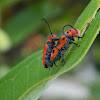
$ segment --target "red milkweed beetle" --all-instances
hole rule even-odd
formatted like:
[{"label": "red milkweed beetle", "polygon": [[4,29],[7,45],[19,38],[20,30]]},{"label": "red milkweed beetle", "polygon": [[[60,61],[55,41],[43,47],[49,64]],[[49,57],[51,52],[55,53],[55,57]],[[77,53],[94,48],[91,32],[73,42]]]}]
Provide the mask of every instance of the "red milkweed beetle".
[{"label": "red milkweed beetle", "polygon": [[[79,45],[73,42],[75,41],[74,37],[78,37],[78,39],[81,38],[84,36],[84,33],[82,37],[80,35],[81,31],[80,33],[80,30],[76,29],[72,26],[68,24],[66,25],[62,28],[63,32],[64,35],[62,37],[61,35],[61,37],[58,41],[56,45],[53,49],[51,54],[51,58],[50,59],[52,63],[55,62],[61,58],[62,58],[63,62],[64,60],[64,65],[62,66],[64,66],[66,62],[63,56],[63,55],[67,50],[69,47],[71,43],[72,45],[72,43],[79,47],[81,45]],[[70,26],[72,29],[69,30],[64,34],[64,29],[66,26]]]},{"label": "red milkweed beetle", "polygon": [[[49,35],[48,39],[47,37],[47,42],[44,46],[43,54],[42,61],[45,68],[48,68],[49,66],[49,70],[53,65],[53,64],[50,59],[51,55],[51,53],[55,44],[55,41],[59,40],[55,34],[54,36],[51,30],[50,26],[46,20],[42,18],[42,21],[45,21],[48,25],[51,35]],[[54,61],[55,67],[56,65]]]}]

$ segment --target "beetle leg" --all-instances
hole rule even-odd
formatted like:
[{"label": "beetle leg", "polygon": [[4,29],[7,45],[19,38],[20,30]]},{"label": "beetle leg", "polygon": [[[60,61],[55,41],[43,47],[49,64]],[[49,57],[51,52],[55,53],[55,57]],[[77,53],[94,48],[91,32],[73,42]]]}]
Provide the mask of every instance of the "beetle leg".
[{"label": "beetle leg", "polygon": [[54,63],[56,67],[57,67],[56,63]]},{"label": "beetle leg", "polygon": [[56,38],[53,40],[57,41],[61,39],[60,38]]},{"label": "beetle leg", "polygon": [[49,67],[48,65],[49,69],[50,71],[51,69],[50,65]]},{"label": "beetle leg", "polygon": [[71,43],[75,44],[78,48],[79,47],[81,46],[73,42]]},{"label": "beetle leg", "polygon": [[62,54],[61,55],[62,59],[64,62],[63,67],[66,63],[66,62]]}]

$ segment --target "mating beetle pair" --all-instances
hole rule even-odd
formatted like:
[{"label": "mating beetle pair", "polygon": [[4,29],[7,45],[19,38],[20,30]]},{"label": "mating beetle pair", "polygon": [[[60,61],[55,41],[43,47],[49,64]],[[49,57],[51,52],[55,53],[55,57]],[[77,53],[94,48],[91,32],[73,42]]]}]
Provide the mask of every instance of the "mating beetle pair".
[{"label": "mating beetle pair", "polygon": [[[49,69],[53,66],[53,62],[57,68],[57,65],[54,63],[61,58],[62,58],[63,62],[64,60],[64,65],[66,62],[63,56],[63,55],[67,50],[69,47],[71,43],[72,45],[72,43],[79,47],[81,45],[79,45],[73,42],[75,41],[74,37],[78,37],[78,39],[81,38],[84,36],[84,33],[82,37],[80,35],[81,32],[79,32],[81,31],[68,24],[63,27],[60,32],[63,31],[63,36],[62,34],[61,38],[57,38],[57,35],[53,35],[49,24],[48,23],[45,19],[41,19],[44,21],[48,24],[50,31],[51,35],[48,37],[47,42],[44,46],[43,56],[42,61],[43,59],[43,64],[45,68],[49,68]],[[67,26],[69,26],[73,29],[71,29],[66,32],[65,33],[64,35],[64,28]],[[58,41],[56,45],[55,46],[55,41]]]}]

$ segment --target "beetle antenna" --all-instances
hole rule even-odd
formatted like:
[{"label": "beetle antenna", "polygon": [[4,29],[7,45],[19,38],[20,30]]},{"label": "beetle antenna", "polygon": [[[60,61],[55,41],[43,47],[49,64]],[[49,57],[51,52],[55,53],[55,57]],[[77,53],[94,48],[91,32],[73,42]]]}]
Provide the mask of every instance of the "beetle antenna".
[{"label": "beetle antenna", "polygon": [[41,20],[46,22],[47,23],[51,34],[52,34],[52,32],[50,26],[47,21],[43,18]]},{"label": "beetle antenna", "polygon": [[68,24],[64,25],[63,28],[55,35],[59,35],[59,34],[62,30],[64,35],[64,29],[66,26],[70,26],[70,27],[75,29],[76,30],[74,27]]},{"label": "beetle antenna", "polygon": [[76,30],[74,27],[68,24],[64,25],[62,29],[64,35],[64,29],[66,26],[70,26],[70,27],[75,29]]}]

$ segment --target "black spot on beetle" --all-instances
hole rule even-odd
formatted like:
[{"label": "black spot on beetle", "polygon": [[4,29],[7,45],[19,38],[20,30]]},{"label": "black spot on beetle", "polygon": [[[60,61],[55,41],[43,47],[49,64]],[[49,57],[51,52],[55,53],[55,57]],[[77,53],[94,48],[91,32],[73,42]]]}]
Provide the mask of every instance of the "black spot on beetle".
[{"label": "black spot on beetle", "polygon": [[63,41],[65,38],[64,36]]},{"label": "black spot on beetle", "polygon": [[56,50],[53,50],[53,54],[54,52]]},{"label": "black spot on beetle", "polygon": [[70,29],[70,31],[71,31],[71,30]]}]

